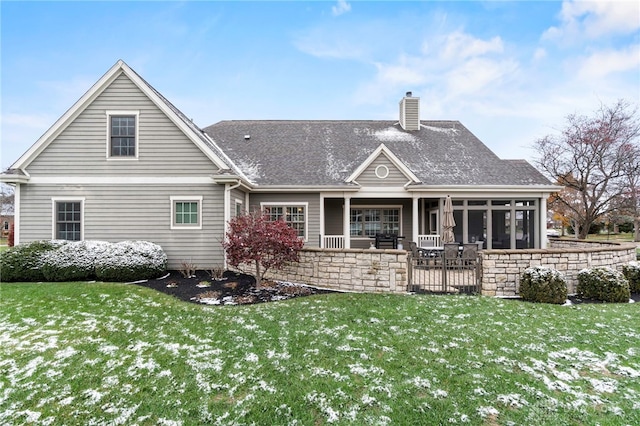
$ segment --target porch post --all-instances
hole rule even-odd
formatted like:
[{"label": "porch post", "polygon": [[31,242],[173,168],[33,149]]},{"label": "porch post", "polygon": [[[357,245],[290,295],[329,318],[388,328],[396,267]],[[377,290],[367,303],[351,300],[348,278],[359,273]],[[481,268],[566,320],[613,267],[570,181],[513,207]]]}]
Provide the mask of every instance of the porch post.
[{"label": "porch post", "polygon": [[319,217],[320,225],[319,223],[320,236],[319,247],[324,249],[325,222],[325,198],[323,193],[320,193],[320,206]]},{"label": "porch post", "polygon": [[540,200],[540,228],[539,232],[540,238],[540,248],[544,249],[547,248],[547,238],[546,234],[547,218],[547,199],[544,193]]},{"label": "porch post", "polygon": [[[15,183],[14,196],[14,245],[20,244],[20,240],[21,206],[21,183]],[[52,214],[55,215],[55,207]],[[55,234],[55,223],[54,225],[54,236]],[[84,225],[84,219],[83,222]]]},{"label": "porch post", "polygon": [[343,222],[343,228],[344,248],[349,250],[350,246],[350,196],[345,195],[344,198]]},{"label": "porch post", "polygon": [[419,228],[419,200],[418,195],[414,194],[412,201],[412,241],[418,242]]}]

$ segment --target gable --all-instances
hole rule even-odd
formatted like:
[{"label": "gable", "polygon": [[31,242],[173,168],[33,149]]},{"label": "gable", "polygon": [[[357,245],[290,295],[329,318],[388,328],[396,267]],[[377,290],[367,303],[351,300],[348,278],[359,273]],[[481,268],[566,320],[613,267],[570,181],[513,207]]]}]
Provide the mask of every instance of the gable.
[{"label": "gable", "polygon": [[[137,174],[141,173],[166,174],[207,174],[217,169],[195,144],[186,136],[152,100],[143,93],[129,77],[121,73],[85,108],[32,160],[28,167],[29,174],[64,175],[74,174],[83,175]],[[107,112],[115,110],[137,111],[138,151],[138,158],[134,160],[108,161],[106,153],[108,128],[108,119]]]},{"label": "gable", "polygon": [[380,144],[376,150],[368,156],[366,160],[358,167],[346,181],[349,182],[356,182],[362,186],[403,186],[410,183],[419,183],[417,177],[407,168],[405,164],[394,155],[384,144]]},{"label": "gable", "polygon": [[399,187],[403,186],[411,181],[384,153],[380,153],[364,170],[356,179],[359,184],[364,187],[374,186]]},{"label": "gable", "polygon": [[[51,171],[50,167],[58,164],[59,159],[66,155],[71,160],[79,158],[92,160],[97,139],[102,137],[106,144],[107,133],[106,112],[110,110],[136,110],[140,115],[140,149],[142,150],[142,142],[146,142],[147,156],[137,158],[149,161],[159,160],[155,166],[185,170],[185,161],[197,161],[207,165],[207,172],[231,167],[221,157],[215,144],[180,112],[122,61],[119,61],[86,93],[11,167],[15,169],[31,169],[48,168],[47,172]],[[110,168],[113,164],[107,166],[104,153],[101,162],[97,167]],[[191,165],[187,169],[199,168],[199,164]],[[135,161],[144,168],[146,163]],[[107,151],[103,143],[103,153]],[[129,170],[136,169],[129,165]],[[166,171],[158,169],[161,173]]]}]

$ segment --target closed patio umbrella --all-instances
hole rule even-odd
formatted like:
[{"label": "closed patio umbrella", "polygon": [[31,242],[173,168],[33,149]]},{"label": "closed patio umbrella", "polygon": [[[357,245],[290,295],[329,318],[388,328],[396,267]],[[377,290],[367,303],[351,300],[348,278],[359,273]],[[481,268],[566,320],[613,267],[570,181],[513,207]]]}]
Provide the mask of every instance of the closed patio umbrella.
[{"label": "closed patio umbrella", "polygon": [[451,198],[450,196],[447,196],[444,206],[443,212],[443,216],[442,227],[443,227],[442,240],[443,243],[453,243],[455,240],[455,236],[453,230],[456,224],[453,214],[453,208]]}]

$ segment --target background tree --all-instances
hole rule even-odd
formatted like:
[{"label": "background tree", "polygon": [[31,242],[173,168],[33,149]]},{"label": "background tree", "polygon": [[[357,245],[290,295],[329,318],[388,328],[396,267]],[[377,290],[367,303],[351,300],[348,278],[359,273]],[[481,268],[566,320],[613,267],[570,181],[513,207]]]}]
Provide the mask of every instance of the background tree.
[{"label": "background tree", "polygon": [[539,155],[535,163],[553,180],[564,186],[565,190],[554,195],[552,208],[565,211],[570,219],[578,238],[586,238],[591,225],[603,215],[615,208],[613,200],[629,192],[629,173],[640,171],[640,158],[636,155],[639,149],[640,123],[637,116],[637,110],[623,99],[610,106],[602,105],[591,117],[573,114],[566,117],[566,125],[559,135],[548,135],[536,141],[534,147]]},{"label": "background tree", "polygon": [[282,218],[276,221],[270,221],[268,217],[258,211],[251,214],[238,216],[230,220],[223,247],[227,255],[227,259],[230,265],[238,267],[242,264],[254,264],[256,271],[256,279],[258,287],[269,269],[281,269],[289,262],[299,262],[298,254],[304,243],[297,235],[297,231],[290,227]]},{"label": "background tree", "polygon": [[14,207],[15,203],[14,198],[14,188],[4,183],[0,183],[0,214],[5,215],[14,215]]}]

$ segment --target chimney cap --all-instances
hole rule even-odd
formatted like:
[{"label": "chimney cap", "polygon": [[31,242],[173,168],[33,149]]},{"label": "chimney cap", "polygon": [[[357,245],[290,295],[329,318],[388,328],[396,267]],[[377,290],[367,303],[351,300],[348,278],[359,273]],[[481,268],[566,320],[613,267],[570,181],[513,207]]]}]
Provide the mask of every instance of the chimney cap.
[{"label": "chimney cap", "polygon": [[406,93],[406,97],[412,97],[412,91],[407,91]]}]

